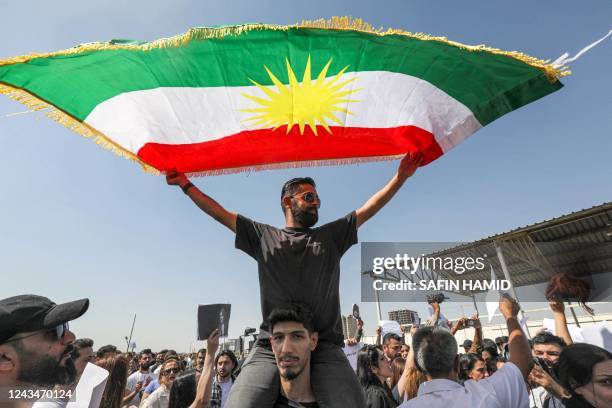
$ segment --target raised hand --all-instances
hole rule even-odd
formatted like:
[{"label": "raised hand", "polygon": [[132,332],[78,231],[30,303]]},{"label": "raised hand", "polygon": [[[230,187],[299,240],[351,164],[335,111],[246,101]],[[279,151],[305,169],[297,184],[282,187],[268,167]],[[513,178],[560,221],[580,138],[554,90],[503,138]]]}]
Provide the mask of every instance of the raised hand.
[{"label": "raised hand", "polygon": [[420,152],[408,152],[401,161],[398,170],[398,177],[404,180],[408,178],[414,174],[417,169],[421,164],[423,160],[423,154]]},{"label": "raised hand", "polygon": [[166,172],[166,180],[168,185],[177,185],[182,186],[182,185],[187,183],[188,181],[187,177],[183,173],[179,172],[175,169],[171,169]]},{"label": "raised hand", "polygon": [[564,313],[564,304],[563,300],[555,299],[551,300],[549,300],[549,306],[552,312],[555,313]]},{"label": "raised hand", "polygon": [[220,331],[219,329],[215,329],[209,336],[207,340],[207,353],[210,353],[211,356],[214,356],[219,346]]},{"label": "raised hand", "polygon": [[499,309],[503,316],[507,319],[513,317],[517,317],[519,312],[520,308],[516,300],[509,295],[504,293],[500,299],[499,304]]}]

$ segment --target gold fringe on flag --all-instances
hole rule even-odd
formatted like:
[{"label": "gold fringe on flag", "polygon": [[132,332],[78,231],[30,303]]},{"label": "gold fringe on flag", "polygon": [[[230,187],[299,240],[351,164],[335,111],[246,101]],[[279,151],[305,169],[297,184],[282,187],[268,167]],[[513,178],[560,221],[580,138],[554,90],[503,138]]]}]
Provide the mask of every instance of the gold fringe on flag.
[{"label": "gold fringe on flag", "polygon": [[306,28],[334,30],[350,30],[383,36],[392,35],[399,35],[420,40],[441,42],[465,50],[475,52],[487,52],[514,58],[543,71],[551,82],[556,82],[559,78],[572,74],[568,67],[554,67],[549,60],[542,60],[517,51],[506,51],[482,45],[472,46],[449,40],[445,37],[438,37],[420,33],[413,33],[399,29],[390,29],[377,28],[359,18],[345,17],[333,17],[329,19],[307,20],[291,25],[249,24],[212,28],[214,27],[203,27],[191,28],[184,34],[139,45],[121,44],[111,42],[99,43],[101,42],[83,44],[69,49],[48,53],[24,55],[0,60],[0,66],[26,62],[32,59],[77,54],[94,51],[109,50],[135,50],[146,51],[158,48],[168,48],[184,46],[194,40],[201,40],[231,36],[238,36],[246,32],[256,30],[274,30],[285,31],[296,28]]},{"label": "gold fringe on flag", "polygon": [[305,161],[289,162],[275,163],[256,165],[241,167],[209,170],[198,172],[184,173],[189,177],[214,176],[266,170],[301,168],[307,168],[327,166],[355,164],[376,162],[391,161],[403,158],[406,154],[398,154],[400,155],[360,157],[333,159],[309,160]]},{"label": "gold fringe on flag", "polygon": [[93,139],[96,144],[120,156],[136,162],[141,165],[144,171],[157,175],[161,174],[158,170],[145,163],[137,156],[111,140],[99,131],[77,119],[53,105],[37,97],[22,89],[0,83],[0,94],[3,94],[31,109],[31,111],[37,111],[46,110],[45,115],[49,118],[57,122],[67,128],[87,138]]},{"label": "gold fringe on flag", "polygon": [[[399,35],[426,41],[442,42],[468,51],[485,52],[511,57],[543,71],[552,83],[560,78],[572,74],[567,67],[555,67],[546,60],[541,60],[516,51],[505,51],[481,45],[471,46],[448,40],[444,37],[436,37],[421,33],[411,33],[403,30],[376,28],[359,18],[345,17],[333,17],[329,19],[308,20],[292,25],[249,24],[215,28],[209,27],[191,28],[184,34],[137,45],[111,42],[82,44],[66,50],[13,57],[0,60],[0,66],[27,62],[33,59],[80,54],[93,51],[120,50],[146,51],[161,48],[183,47],[193,41],[239,35],[254,30],[274,30],[285,31],[296,28],[336,30],[350,30],[382,36]],[[93,140],[102,147],[141,165],[145,172],[160,175],[160,171],[145,163],[136,155],[122,147],[94,128],[82,122],[66,112],[25,90],[0,82],[0,92],[21,103],[33,111],[46,110],[46,116],[71,130]],[[319,166],[391,160],[402,158],[403,154],[396,156],[386,156],[351,158],[280,163],[275,163],[236,168],[204,171],[188,174],[192,176],[217,175],[269,169]]]}]

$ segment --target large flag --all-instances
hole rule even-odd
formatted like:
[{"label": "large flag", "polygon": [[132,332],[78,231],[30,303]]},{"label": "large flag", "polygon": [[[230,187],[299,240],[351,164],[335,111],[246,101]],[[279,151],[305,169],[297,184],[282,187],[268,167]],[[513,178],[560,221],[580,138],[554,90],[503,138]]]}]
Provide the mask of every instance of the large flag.
[{"label": "large flag", "polygon": [[507,113],[561,88],[560,78],[570,72],[519,52],[507,52],[482,46],[468,46],[437,37],[395,30],[379,31],[360,20],[336,18],[286,26],[255,24],[216,28],[193,28],[183,35],[147,43],[123,41],[84,44],[68,50],[0,60],[0,91],[36,110],[47,108],[47,115],[79,133],[116,152],[139,162],[146,170],[163,171],[174,168],[188,174],[215,174],[271,168],[350,163],[400,158],[408,151],[422,151],[425,165],[441,156],[480,128]]}]

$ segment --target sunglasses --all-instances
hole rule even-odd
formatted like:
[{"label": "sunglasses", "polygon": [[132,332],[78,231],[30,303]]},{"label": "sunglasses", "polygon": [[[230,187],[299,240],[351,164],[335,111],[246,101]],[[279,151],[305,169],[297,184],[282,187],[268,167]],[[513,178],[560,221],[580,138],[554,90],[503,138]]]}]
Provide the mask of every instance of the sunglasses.
[{"label": "sunglasses", "polygon": [[48,330],[48,332],[54,334],[56,340],[62,339],[66,333],[69,329],[69,325],[68,322],[66,322],[59,325],[54,328]]},{"label": "sunglasses", "polygon": [[173,368],[170,368],[163,370],[163,374],[166,375],[170,374],[171,373],[178,374],[180,371],[181,370],[177,367]]},{"label": "sunglasses", "polygon": [[[68,322],[65,322],[53,327],[45,330],[45,333],[53,336],[55,341],[62,339],[66,333],[69,329],[69,325]],[[37,335],[39,332],[37,332],[27,335],[13,338],[6,341],[5,343],[16,341]]]},{"label": "sunglasses", "polygon": [[301,194],[297,194],[290,197],[300,197],[305,201],[311,204],[315,202],[316,200],[318,203],[318,207],[322,206],[321,205],[321,200],[319,196],[315,193],[310,191]]}]

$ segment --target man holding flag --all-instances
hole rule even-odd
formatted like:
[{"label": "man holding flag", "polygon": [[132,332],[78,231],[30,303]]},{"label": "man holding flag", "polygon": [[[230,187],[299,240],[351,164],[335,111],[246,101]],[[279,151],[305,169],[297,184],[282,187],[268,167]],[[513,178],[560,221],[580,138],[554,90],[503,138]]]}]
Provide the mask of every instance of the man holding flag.
[{"label": "man holding flag", "polygon": [[311,369],[311,383],[320,407],[366,407],[362,389],[342,350],[343,344],[339,296],[339,272],[340,258],[357,240],[357,228],[377,213],[395,194],[423,161],[421,153],[408,153],[402,160],[396,173],[389,182],[360,208],[337,220],[313,229],[318,220],[318,209],[321,203],[314,181],[310,178],[291,179],[282,187],[281,204],[287,225],[282,229],[256,222],[236,213],[227,210],[192,184],[185,175],[176,171],[167,171],[167,184],[180,186],[198,207],[236,234],[236,246],[254,258],[258,263],[262,314],[264,321],[258,341],[247,359],[233,388],[226,406],[230,408],[260,407],[272,407],[276,400],[279,388],[278,371],[268,338],[270,333],[264,318],[275,308],[296,302],[304,303],[313,311],[315,328],[319,334],[319,344],[312,356]]}]

